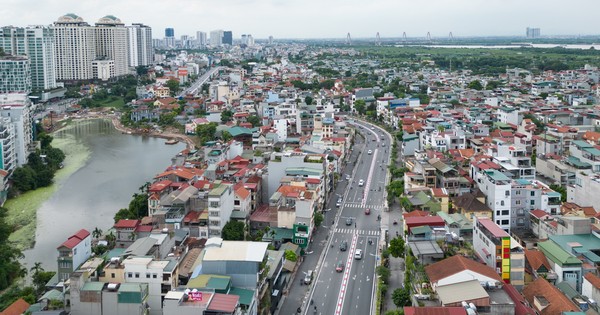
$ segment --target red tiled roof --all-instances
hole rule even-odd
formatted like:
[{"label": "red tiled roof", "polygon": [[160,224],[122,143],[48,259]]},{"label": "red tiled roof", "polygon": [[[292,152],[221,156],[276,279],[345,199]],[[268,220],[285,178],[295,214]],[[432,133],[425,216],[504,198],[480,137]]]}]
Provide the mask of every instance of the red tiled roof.
[{"label": "red tiled roof", "polygon": [[567,297],[563,294],[555,287],[543,278],[538,278],[523,289],[523,294],[530,305],[534,305],[534,297],[539,296],[544,297],[549,302],[547,307],[542,310],[538,310],[540,315],[551,315],[562,314],[562,312],[571,311],[579,311],[578,307]]},{"label": "red tiled roof", "polygon": [[436,263],[425,267],[425,271],[428,276],[431,283],[435,283],[445,278],[466,270],[469,270],[487,277],[494,279],[498,281],[502,281],[501,277],[497,274],[495,270],[486,265],[464,257],[460,255],[452,256]]},{"label": "red tiled roof", "polygon": [[509,234],[490,219],[489,218],[481,217],[483,218],[478,218],[477,221],[490,232],[493,236],[498,237],[505,237],[509,236]]},{"label": "red tiled roof", "polygon": [[243,187],[241,187],[235,190],[235,194],[241,198],[239,199],[246,199],[250,195],[250,191]]},{"label": "red tiled roof", "polygon": [[124,229],[130,228],[131,229],[132,229],[138,226],[140,222],[139,220],[124,219],[120,219],[113,227],[117,229],[121,228]]},{"label": "red tiled roof", "polygon": [[59,246],[56,248],[65,247],[71,249],[78,245],[78,244],[90,235],[90,232],[84,229],[81,229],[76,233],[68,238],[68,240],[63,243]]},{"label": "red tiled roof", "polygon": [[239,303],[239,296],[235,295],[231,295],[225,294],[215,293],[206,310],[228,313],[233,313]]},{"label": "red tiled roof", "polygon": [[135,231],[138,232],[151,232],[153,229],[154,228],[150,225],[138,225]]},{"label": "red tiled roof", "polygon": [[599,289],[600,289],[600,277],[599,277],[591,272],[588,272],[584,277],[594,288]]},{"label": "red tiled roof", "polygon": [[30,306],[31,305],[24,300],[24,299],[20,298],[14,302],[3,311],[1,313],[0,311],[0,315],[20,315],[25,313]]},{"label": "red tiled roof", "polygon": [[548,261],[546,257],[541,251],[537,250],[531,250],[525,249],[525,257],[529,264],[533,269],[537,271],[541,266],[545,266],[545,267],[548,271],[552,270],[551,266]]},{"label": "red tiled roof", "polygon": [[528,306],[526,301],[524,297],[519,293],[515,287],[509,284],[505,284],[501,287],[513,301],[515,307],[515,311],[514,315],[534,315],[536,314],[534,309]]},{"label": "red tiled roof", "polygon": [[532,215],[539,219],[549,215],[545,211],[538,209],[534,209],[536,210],[531,210],[530,213]]}]

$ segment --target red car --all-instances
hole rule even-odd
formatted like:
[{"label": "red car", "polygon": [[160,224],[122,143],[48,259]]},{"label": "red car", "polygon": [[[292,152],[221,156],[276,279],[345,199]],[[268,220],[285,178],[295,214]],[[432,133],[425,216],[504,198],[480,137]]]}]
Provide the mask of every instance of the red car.
[{"label": "red car", "polygon": [[368,208],[365,209],[365,214],[368,215],[370,214],[370,209]]},{"label": "red car", "polygon": [[342,272],[344,268],[344,265],[342,261],[339,261],[336,266],[335,270],[337,271],[335,272]]}]

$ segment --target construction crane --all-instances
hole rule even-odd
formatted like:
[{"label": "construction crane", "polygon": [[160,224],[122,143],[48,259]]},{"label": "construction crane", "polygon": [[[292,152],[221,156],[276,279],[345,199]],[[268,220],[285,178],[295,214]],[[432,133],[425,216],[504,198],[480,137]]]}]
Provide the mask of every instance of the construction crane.
[{"label": "construction crane", "polygon": [[348,31],[346,41],[346,45],[352,45],[352,42],[350,33]]},{"label": "construction crane", "polygon": [[381,40],[379,32],[377,32],[376,35],[375,45],[377,46],[381,46]]}]

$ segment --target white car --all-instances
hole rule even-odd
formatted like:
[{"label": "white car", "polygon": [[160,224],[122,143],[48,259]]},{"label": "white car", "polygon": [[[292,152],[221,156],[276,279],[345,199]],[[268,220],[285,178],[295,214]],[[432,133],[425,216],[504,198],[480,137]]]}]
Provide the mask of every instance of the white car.
[{"label": "white car", "polygon": [[368,154],[371,155],[372,154],[372,150],[368,150]]},{"label": "white car", "polygon": [[357,260],[363,259],[362,258],[362,251],[361,249],[357,249],[355,252],[354,258]]},{"label": "white car", "polygon": [[363,179],[359,180],[358,184],[360,188],[361,187],[364,185],[364,181],[362,180]]}]

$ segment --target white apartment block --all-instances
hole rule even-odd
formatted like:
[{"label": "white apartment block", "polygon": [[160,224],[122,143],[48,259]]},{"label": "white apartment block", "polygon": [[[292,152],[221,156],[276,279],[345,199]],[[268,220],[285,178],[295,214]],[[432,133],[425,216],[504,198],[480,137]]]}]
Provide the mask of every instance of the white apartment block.
[{"label": "white apartment block", "polygon": [[93,79],[92,66],[92,62],[97,58],[96,51],[96,35],[95,28],[84,22],[82,18],[74,14],[68,14],[61,17],[54,23],[53,28],[55,40],[55,51],[56,79],[60,81],[83,80],[88,80]]},{"label": "white apartment block", "polygon": [[30,26],[25,28],[17,27],[8,26],[0,28],[0,47],[7,54],[18,56],[28,56],[31,67],[31,84],[33,89],[39,91],[55,89],[57,87],[56,78],[54,55],[55,42],[53,29],[46,26]]},{"label": "white apartment block", "polygon": [[213,46],[219,46],[223,44],[222,38],[223,40],[224,31],[222,30],[215,30],[210,32],[210,45]]},{"label": "white apartment block", "polygon": [[96,54],[98,59],[103,60],[114,60],[114,76],[122,76],[128,74],[128,30],[121,21],[122,20],[110,15],[108,15],[98,20],[96,24]]},{"label": "white apartment block", "polygon": [[478,187],[486,197],[486,204],[493,212],[494,222],[499,226],[506,231],[510,231],[511,221],[511,180],[505,175],[496,170],[486,170],[476,174],[476,180]]},{"label": "white apartment block", "polygon": [[152,29],[148,26],[138,23],[134,23],[130,26],[127,26],[127,30],[128,34],[127,38],[128,46],[128,63],[129,67],[145,66],[153,64],[154,51],[152,45]]},{"label": "white apartment block", "polygon": [[233,189],[231,184],[215,183],[215,185],[208,195],[209,227],[209,237],[220,237],[223,228],[229,220],[234,209],[234,196]]},{"label": "white apartment block", "polygon": [[148,284],[148,302],[150,309],[149,315],[158,315],[162,314],[162,297],[169,291],[177,286],[177,277],[172,276],[177,273],[168,260],[156,260],[152,257],[128,257],[123,261],[124,271],[124,281],[127,283],[144,283]]},{"label": "white apartment block", "polygon": [[[12,158],[6,160],[3,166],[6,171],[11,171],[5,167],[17,167],[26,164],[33,139],[32,128],[33,130],[33,118],[31,114],[31,103],[27,94],[4,94],[0,96],[0,117],[2,125],[8,128],[6,136],[10,138],[12,133],[15,137],[3,144],[4,145],[14,144],[13,148],[9,150],[11,156],[13,151],[16,159],[16,165],[11,162]],[[3,156],[3,161],[7,157]]]}]

